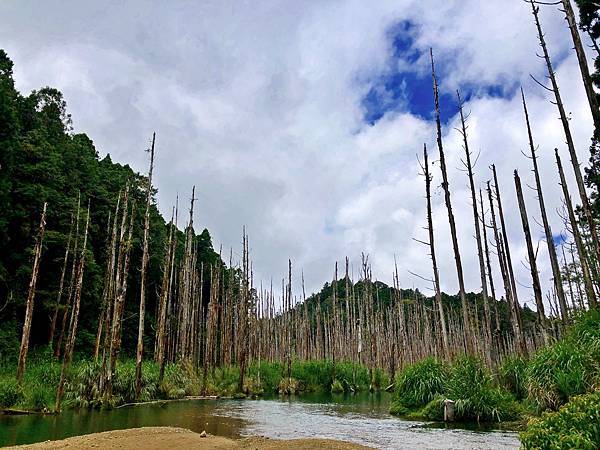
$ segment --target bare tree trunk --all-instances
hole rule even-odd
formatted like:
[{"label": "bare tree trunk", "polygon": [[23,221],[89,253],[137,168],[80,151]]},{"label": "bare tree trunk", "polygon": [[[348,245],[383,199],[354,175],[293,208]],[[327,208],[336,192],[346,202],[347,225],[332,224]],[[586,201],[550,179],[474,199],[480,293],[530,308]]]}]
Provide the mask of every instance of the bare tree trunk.
[{"label": "bare tree trunk", "polygon": [[548,75],[552,85],[552,91],[555,97],[555,103],[558,109],[566,140],[582,204],[581,206],[589,226],[592,243],[596,259],[600,259],[600,244],[588,197],[585,188],[583,176],[576,152],[571,132],[568,118],[566,114],[553,68],[548,52],[544,36],[538,16],[539,8],[535,4],[535,0],[530,0],[537,30],[540,44],[547,67]]},{"label": "bare tree trunk", "polygon": [[480,189],[481,221],[482,225],[484,248],[486,259],[486,263],[490,287],[490,290],[493,301],[495,321],[495,335],[499,337],[500,329],[499,316],[498,314],[496,292],[495,291],[489,249],[487,234],[487,227],[485,217],[485,212],[483,199],[482,190]]},{"label": "bare tree trunk", "polygon": [[68,337],[66,342],[61,369],[61,374],[56,395],[55,409],[58,413],[61,408],[61,403],[64,390],[64,386],[66,379],[66,370],[70,365],[72,358],[75,344],[79,313],[80,309],[81,295],[85,264],[85,260],[90,214],[90,204],[88,199],[88,204],[86,221],[83,244],[79,258],[76,283],[74,297],[73,308],[71,312],[71,317]]},{"label": "bare tree trunk", "polygon": [[17,379],[20,384],[24,375],[28,351],[32,320],[37,279],[38,275],[41,258],[42,248],[46,222],[46,218],[47,202],[44,203],[34,249],[34,259],[31,278],[29,285],[25,316],[21,341],[17,371]]},{"label": "bare tree trunk", "polygon": [[447,173],[446,164],[442,142],[441,124],[440,113],[438,87],[434,66],[433,53],[430,48],[435,108],[436,114],[437,141],[440,158],[442,177],[443,179],[442,186],[445,196],[445,201],[447,209],[454,253],[459,287],[459,294],[463,311],[463,317],[466,346],[467,353],[474,354],[474,343],[470,320],[469,307],[467,301],[465,292],[463,271],[457,236],[456,227],[454,216],[452,209],[451,198]]},{"label": "bare tree trunk", "polygon": [[[562,279],[552,232],[547,216],[537,161],[536,149],[534,143],[525,99],[523,89],[521,88],[522,99],[528,135],[532,163],[535,177],[536,189],[543,225],[545,233],[547,246],[553,274],[553,279],[560,308],[563,322],[567,322],[568,313],[565,296],[562,283]],[[540,319],[542,325],[545,329],[545,317]]]},{"label": "bare tree trunk", "polygon": [[53,346],[54,337],[58,315],[59,310],[63,292],[65,276],[67,267],[73,229],[74,221],[73,215],[71,215],[71,223],[64,256],[63,263],[57,296],[56,304],[54,312],[52,318],[51,325],[49,333],[48,341],[51,351]]},{"label": "bare tree trunk", "polygon": [[432,216],[431,197],[431,182],[432,178],[429,172],[428,155],[426,146],[424,143],[424,161],[423,168],[425,177],[427,208],[427,226],[429,238],[430,256],[431,256],[434,278],[435,298],[439,314],[440,325],[442,333],[442,337],[444,356],[449,359],[450,354],[446,321],[442,301],[438,267],[435,250],[434,233]]},{"label": "bare tree trunk", "polygon": [[588,255],[581,236],[571,200],[560,157],[558,153],[558,149],[555,149],[555,155],[565,202],[567,209],[574,239],[576,244],[577,251],[579,255],[580,262],[582,269],[586,294],[590,307],[597,307],[597,301],[590,273]]},{"label": "bare tree trunk", "polygon": [[592,79],[589,72],[588,64],[584,49],[577,26],[576,20],[570,0],[562,0],[565,16],[572,38],[574,45],[574,49],[576,53],[582,78],[595,127],[595,133],[597,136],[600,129],[600,109],[595,91],[594,91]]},{"label": "bare tree trunk", "polygon": [[152,142],[150,150],[150,165],[147,184],[145,217],[144,220],[143,248],[141,271],[140,302],[139,307],[139,314],[138,335],[136,353],[136,371],[135,394],[135,398],[139,399],[141,393],[142,383],[142,369],[143,347],[145,317],[146,275],[149,257],[148,250],[148,246],[150,222],[150,207],[152,195],[152,178],[154,161],[155,133],[153,133]]},{"label": "bare tree trunk", "polygon": [[480,223],[473,172],[473,165],[471,161],[471,153],[469,149],[467,135],[467,128],[463,111],[463,103],[458,90],[457,94],[461,124],[461,135],[463,139],[466,160],[464,162],[468,175],[471,194],[475,232],[475,236],[477,247],[480,275],[482,290],[482,296],[484,308],[485,326],[485,335],[486,343],[484,351],[489,365],[491,366],[493,357],[492,354],[492,344],[491,321],[487,285],[485,266],[481,236]]},{"label": "bare tree trunk", "polygon": [[523,332],[523,328],[521,314],[521,310],[516,287],[516,281],[513,268],[512,261],[504,217],[499,186],[496,169],[495,165],[492,165],[492,169],[495,187],[496,196],[498,205],[498,209],[502,232],[503,246],[505,254],[507,271],[509,277],[514,311],[516,323],[518,327],[516,336],[523,355],[527,354],[526,344]]},{"label": "bare tree trunk", "polygon": [[546,327],[546,320],[539,277],[536,260],[536,254],[533,247],[528,219],[522,189],[520,178],[516,169],[514,175],[515,185],[518,201],[521,219],[527,247],[529,263],[532,279],[534,295],[537,309],[538,317],[540,324],[545,331]]}]

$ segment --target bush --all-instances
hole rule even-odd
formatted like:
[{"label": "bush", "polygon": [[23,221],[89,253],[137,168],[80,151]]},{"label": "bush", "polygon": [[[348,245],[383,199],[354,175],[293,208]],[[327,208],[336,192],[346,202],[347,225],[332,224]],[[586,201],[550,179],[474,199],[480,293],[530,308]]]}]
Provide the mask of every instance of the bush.
[{"label": "bush", "polygon": [[0,406],[5,408],[9,408],[15,405],[23,400],[24,396],[23,391],[15,379],[11,377],[7,377],[7,378],[0,380]]},{"label": "bush", "polygon": [[510,356],[504,360],[498,370],[499,380],[503,387],[504,387],[514,395],[517,400],[521,400],[527,396],[527,362],[522,357],[516,356]]},{"label": "bush", "polygon": [[494,386],[491,375],[480,359],[472,357],[463,357],[454,362],[449,380],[447,393],[449,398],[455,401],[455,415],[458,420],[471,421],[496,421],[516,419],[519,415],[517,406],[511,394],[502,388]]},{"label": "bush", "polygon": [[437,396],[429,402],[422,410],[421,413],[422,417],[428,420],[440,421],[444,420],[444,406],[445,396]]},{"label": "bush", "polygon": [[574,449],[591,450],[600,448],[600,391],[592,393],[575,397],[568,403],[560,408],[558,412],[544,413],[541,419],[537,419],[530,422],[528,429],[519,435],[524,449]]},{"label": "bush", "polygon": [[406,367],[397,375],[396,379],[395,400],[399,402],[406,407],[424,406],[437,396],[444,393],[446,389],[446,382],[448,371],[447,367],[441,362],[433,358],[427,358],[419,362]]},{"label": "bush", "polygon": [[554,344],[539,351],[530,362],[527,373],[528,381],[528,398],[541,410],[550,409],[555,410],[561,405],[567,402],[571,396],[585,393],[592,389],[598,377],[598,367],[599,361],[594,359],[588,348],[570,339],[566,338]]}]

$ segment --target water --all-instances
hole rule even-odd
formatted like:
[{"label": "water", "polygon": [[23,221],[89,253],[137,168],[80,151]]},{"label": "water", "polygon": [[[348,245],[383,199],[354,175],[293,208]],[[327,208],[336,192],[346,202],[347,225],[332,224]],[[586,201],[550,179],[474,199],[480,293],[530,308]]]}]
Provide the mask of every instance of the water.
[{"label": "water", "polygon": [[205,430],[211,434],[234,438],[259,435],[274,438],[290,439],[297,438],[318,438],[341,439],[383,449],[518,449],[520,444],[516,433],[503,431],[489,431],[425,426],[423,422],[405,421],[389,415],[389,394],[363,394],[355,396],[316,394],[297,397],[275,398],[260,400],[194,400],[120,408],[109,411],[66,411],[56,416],[0,416],[0,445],[25,444],[103,431],[148,426],[171,426],[187,428],[197,432]]}]

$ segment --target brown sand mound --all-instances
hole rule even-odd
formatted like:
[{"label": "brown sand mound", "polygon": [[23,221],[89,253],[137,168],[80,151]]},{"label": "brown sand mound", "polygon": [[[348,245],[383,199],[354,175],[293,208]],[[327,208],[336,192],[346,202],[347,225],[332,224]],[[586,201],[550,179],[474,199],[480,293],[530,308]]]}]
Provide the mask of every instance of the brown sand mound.
[{"label": "brown sand mound", "polygon": [[73,437],[62,440],[45,442],[23,446],[15,448],[40,449],[138,449],[149,450],[173,448],[180,449],[205,449],[209,450],[226,449],[258,449],[262,450],[289,449],[304,449],[308,450],[325,449],[339,450],[346,449],[358,450],[369,448],[361,445],[346,442],[323,439],[307,439],[277,440],[261,437],[255,437],[236,440],[210,435],[204,437],[187,429],[170,427],[148,427],[131,429],[111,431]]}]

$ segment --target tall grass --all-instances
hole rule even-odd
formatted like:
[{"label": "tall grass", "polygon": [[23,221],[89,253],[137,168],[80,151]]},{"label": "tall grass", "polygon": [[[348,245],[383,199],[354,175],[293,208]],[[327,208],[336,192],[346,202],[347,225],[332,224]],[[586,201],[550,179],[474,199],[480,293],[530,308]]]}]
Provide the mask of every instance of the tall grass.
[{"label": "tall grass", "polygon": [[572,396],[588,392],[600,386],[600,310],[591,310],[577,317],[573,325],[565,337],[560,341],[537,352],[528,364],[527,376],[528,399],[541,411],[548,409],[554,410],[569,401]]},{"label": "tall grass", "polygon": [[425,405],[435,397],[446,392],[446,384],[448,376],[448,368],[444,363],[433,358],[426,358],[426,359],[406,367],[396,376],[394,400],[404,406],[408,408]]}]

